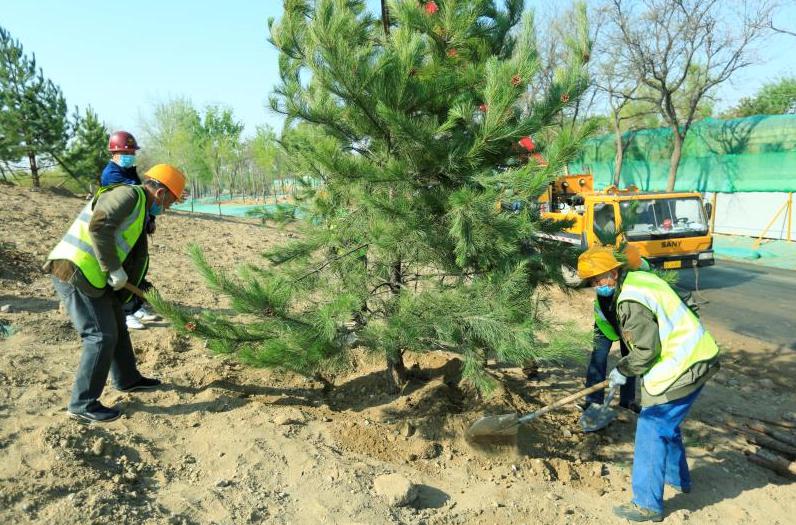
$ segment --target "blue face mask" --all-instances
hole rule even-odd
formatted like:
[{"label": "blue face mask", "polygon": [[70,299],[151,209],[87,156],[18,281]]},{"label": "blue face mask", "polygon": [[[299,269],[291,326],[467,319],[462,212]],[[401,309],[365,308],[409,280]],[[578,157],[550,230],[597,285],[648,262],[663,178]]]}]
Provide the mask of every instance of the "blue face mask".
[{"label": "blue face mask", "polygon": [[117,163],[120,167],[125,168],[129,168],[135,166],[135,155],[125,154],[120,154]]},{"label": "blue face mask", "polygon": [[153,216],[157,216],[163,213],[164,209],[162,203],[160,203],[155,200],[149,210],[149,215]]},{"label": "blue face mask", "polygon": [[606,297],[610,297],[614,295],[615,291],[615,287],[607,285],[596,286],[595,290],[598,296]]}]

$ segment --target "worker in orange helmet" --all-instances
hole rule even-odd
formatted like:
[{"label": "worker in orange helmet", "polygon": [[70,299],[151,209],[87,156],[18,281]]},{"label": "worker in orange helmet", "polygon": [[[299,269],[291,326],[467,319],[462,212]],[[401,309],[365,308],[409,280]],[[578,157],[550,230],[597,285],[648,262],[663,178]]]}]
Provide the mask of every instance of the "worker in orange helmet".
[{"label": "worker in orange helmet", "polygon": [[598,290],[598,294],[609,297],[616,306],[618,332],[629,351],[609,374],[609,388],[626,385],[632,377],[641,376],[641,409],[636,428],[632,478],[632,501],[614,508],[614,514],[629,521],[663,521],[663,491],[666,484],[683,493],[691,492],[691,481],[680,426],[706,382],[719,368],[719,349],[698,318],[666,281],[651,272],[634,270],[618,258],[612,248],[594,247],[580,255],[578,262],[578,275]]},{"label": "worker in orange helmet", "polygon": [[[585,386],[589,387],[606,380],[608,357],[614,342],[619,341],[621,357],[627,356],[629,350],[620,336],[616,312],[616,305],[612,294],[605,294],[605,290],[598,288],[594,304],[594,315],[595,319],[594,328],[593,348],[589,364],[587,369]],[[635,378],[629,378],[626,384],[621,387],[619,405],[636,413],[640,413],[640,406],[636,401]],[[649,270],[649,264],[641,256],[638,248],[627,243],[622,251],[622,256],[626,261],[627,268],[636,270],[640,269]],[[588,395],[581,406],[584,410],[592,404],[603,405],[605,393],[603,389]]]},{"label": "worker in orange helmet", "polygon": [[129,278],[143,274],[149,263],[147,236],[144,232],[147,217],[161,214],[182,197],[186,183],[185,175],[175,167],[159,163],[148,171],[141,185],[116,185],[101,188],[80,213],[62,239],[50,253],[44,269],[53,275],[53,284],[82,340],[83,347],[67,411],[69,416],[85,422],[106,422],[116,420],[122,414],[117,408],[104,406],[99,400],[110,372],[116,390],[126,392],[153,389],[161,384],[160,380],[143,376],[138,370],[120,299],[115,292],[123,289]]}]

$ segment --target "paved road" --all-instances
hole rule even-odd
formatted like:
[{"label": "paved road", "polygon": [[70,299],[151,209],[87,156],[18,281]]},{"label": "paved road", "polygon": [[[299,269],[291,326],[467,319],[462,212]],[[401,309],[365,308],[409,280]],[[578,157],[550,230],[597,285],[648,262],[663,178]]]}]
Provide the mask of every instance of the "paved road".
[{"label": "paved road", "polygon": [[[720,324],[738,333],[764,340],[796,350],[796,271],[791,271],[719,260],[716,266],[698,269],[698,286],[702,297],[709,302],[702,305],[700,313],[706,320]],[[680,274],[679,286],[691,290],[695,289],[695,270],[683,270]]]}]

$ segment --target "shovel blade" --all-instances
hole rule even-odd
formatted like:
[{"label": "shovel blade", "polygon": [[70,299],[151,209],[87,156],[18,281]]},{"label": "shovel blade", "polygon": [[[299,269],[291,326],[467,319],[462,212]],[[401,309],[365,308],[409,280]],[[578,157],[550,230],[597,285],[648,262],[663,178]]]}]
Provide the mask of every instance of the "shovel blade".
[{"label": "shovel blade", "polygon": [[505,415],[490,416],[482,417],[471,425],[466,434],[469,439],[476,440],[480,438],[499,437],[507,437],[516,435],[518,428],[518,416],[515,414],[503,414]]},{"label": "shovel blade", "polygon": [[616,412],[606,405],[602,405],[592,404],[585,410],[580,419],[580,424],[584,432],[592,432],[600,430],[608,426],[616,417]]}]

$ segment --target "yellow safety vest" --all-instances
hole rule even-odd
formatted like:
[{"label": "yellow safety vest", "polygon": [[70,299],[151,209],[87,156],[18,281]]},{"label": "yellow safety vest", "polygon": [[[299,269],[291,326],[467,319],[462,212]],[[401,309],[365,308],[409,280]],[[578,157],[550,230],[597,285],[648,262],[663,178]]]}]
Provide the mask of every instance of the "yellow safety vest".
[{"label": "yellow safety vest", "polygon": [[[101,289],[106,286],[107,278],[107,272],[102,271],[98,262],[89,232],[89,225],[93,212],[93,208],[101,194],[119,186],[115,185],[101,188],[91,202],[87,204],[72,224],[65,235],[48,256],[48,260],[54,260],[58,259],[69,260],[77,266],[92,286]],[[124,262],[143,232],[146,214],[146,197],[143,189],[139,186],[131,186],[138,193],[138,201],[132,213],[127,217],[116,231],[115,240],[117,254],[121,262]]]},{"label": "yellow safety vest", "polygon": [[648,393],[654,396],[662,394],[696,363],[712,360],[718,355],[719,350],[713,338],[704,328],[698,319],[668,284],[655,274],[642,271],[628,272],[621,289],[617,302],[634,301],[646,307],[655,315],[658,325],[661,350],[656,362],[643,376],[644,386]]}]

